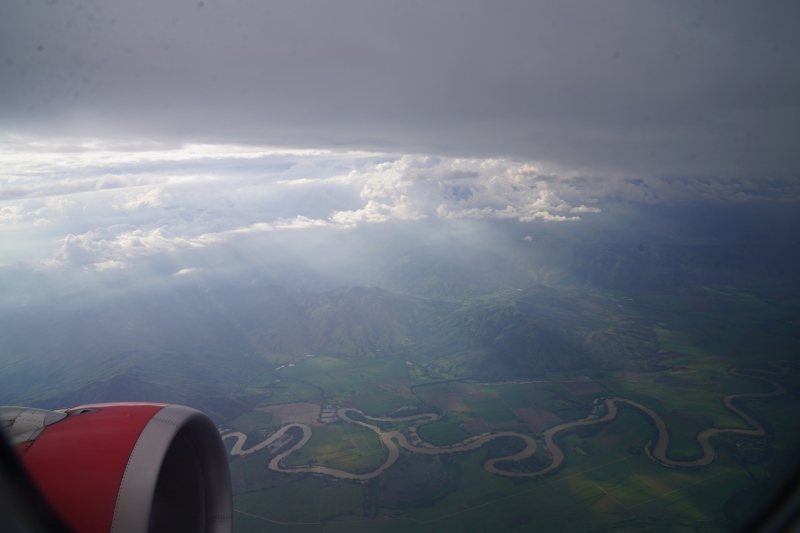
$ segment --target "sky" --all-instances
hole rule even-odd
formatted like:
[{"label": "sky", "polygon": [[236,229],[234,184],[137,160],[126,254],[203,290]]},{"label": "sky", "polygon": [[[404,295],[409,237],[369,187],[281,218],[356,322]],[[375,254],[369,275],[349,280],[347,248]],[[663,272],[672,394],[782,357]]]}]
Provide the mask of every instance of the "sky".
[{"label": "sky", "polygon": [[636,227],[648,232],[675,230],[686,243],[719,237],[724,231],[751,239],[795,239],[800,183],[800,31],[800,4],[793,2],[492,1],[386,2],[363,1],[100,1],[30,0],[0,4],[0,266],[51,272],[134,272],[140,260],[172,257],[171,276],[193,272],[201,256],[231,255],[229,244],[281,234],[296,239],[397,222],[514,221],[536,230]]}]

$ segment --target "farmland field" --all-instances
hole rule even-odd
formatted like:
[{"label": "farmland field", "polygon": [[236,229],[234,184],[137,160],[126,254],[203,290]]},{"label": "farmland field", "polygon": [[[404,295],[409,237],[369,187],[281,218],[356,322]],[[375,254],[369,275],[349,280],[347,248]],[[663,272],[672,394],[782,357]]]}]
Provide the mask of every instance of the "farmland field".
[{"label": "farmland field", "polygon": [[[800,388],[800,373],[790,366],[771,366],[755,355],[751,338],[721,335],[720,320],[743,320],[731,312],[704,329],[697,318],[675,317],[652,328],[658,343],[651,367],[627,370],[590,367],[513,380],[491,381],[446,377],[453,367],[405,358],[366,359],[300,356],[247,385],[266,395],[260,406],[229,424],[257,442],[286,423],[303,423],[312,431],[308,442],[282,459],[280,472],[268,468],[269,451],[231,458],[238,531],[312,531],[322,525],[326,531],[402,531],[560,529],[567,531],[597,531],[656,526],[663,531],[729,531],[746,518],[746,507],[735,503],[771,484],[773,459],[793,449],[793,414],[800,406],[793,395],[775,392],[777,387]],[[465,447],[470,438],[501,433],[533,436],[537,450],[517,463],[499,458],[496,473],[488,471],[491,456],[482,447]],[[724,405],[722,398],[733,395],[733,402],[765,428],[762,436],[739,436],[731,431],[712,438],[713,454],[705,457],[697,436],[708,428],[757,432],[744,418]],[[648,296],[630,311],[658,322],[661,313],[692,312],[679,297],[663,301]],[[391,438],[399,454],[382,474],[359,482],[338,479],[336,472],[367,473],[383,465],[391,454],[382,438]],[[669,436],[664,458],[678,466],[668,467],[652,456],[660,435],[655,419],[642,409],[655,414]],[[523,440],[500,443],[510,454],[527,450]],[[791,359],[784,342],[768,360]],[[544,442],[543,431],[554,428],[552,451]],[[544,476],[535,474],[556,460],[560,464]],[[336,414],[345,407],[355,423]],[[736,374],[733,369],[756,369],[763,372]],[[312,474],[314,466],[327,466],[325,473]],[[609,398],[625,399],[611,406]]]},{"label": "farmland field", "polygon": [[318,428],[313,434],[312,438],[302,449],[295,452],[283,462],[288,466],[297,466],[307,464],[316,463],[351,472],[358,472],[372,470],[383,462],[384,452],[378,440],[373,433],[357,426],[353,427],[342,424],[333,424]]}]

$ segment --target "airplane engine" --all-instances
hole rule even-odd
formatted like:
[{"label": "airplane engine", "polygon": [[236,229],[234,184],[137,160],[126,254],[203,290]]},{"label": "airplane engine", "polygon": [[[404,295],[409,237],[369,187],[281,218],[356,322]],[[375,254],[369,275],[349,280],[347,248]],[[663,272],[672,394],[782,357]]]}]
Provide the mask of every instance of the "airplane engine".
[{"label": "airplane engine", "polygon": [[232,496],[229,470],[225,450],[216,427],[208,417],[199,411],[179,405],[129,403],[87,405],[56,411],[19,407],[0,407],[0,419],[12,444],[35,486],[58,517],[75,533],[162,532],[186,531],[191,532],[226,533],[232,530]]}]

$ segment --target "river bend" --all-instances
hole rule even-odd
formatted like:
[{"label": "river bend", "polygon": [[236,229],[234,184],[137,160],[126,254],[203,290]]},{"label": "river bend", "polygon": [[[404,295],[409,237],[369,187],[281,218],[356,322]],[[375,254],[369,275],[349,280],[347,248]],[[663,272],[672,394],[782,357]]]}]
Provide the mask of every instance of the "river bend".
[{"label": "river bend", "polygon": [[[752,429],[729,429],[709,428],[702,431],[696,436],[703,453],[700,458],[690,461],[673,461],[665,455],[669,444],[669,434],[662,418],[654,411],[633,400],[616,397],[595,400],[595,407],[592,414],[585,419],[561,423],[546,429],[542,434],[543,445],[551,452],[553,460],[549,465],[535,472],[523,472],[502,470],[495,467],[498,461],[518,461],[534,455],[538,442],[530,435],[509,431],[474,436],[450,446],[435,446],[429,443],[414,446],[400,431],[383,431],[377,426],[364,421],[351,418],[347,413],[357,413],[367,421],[378,422],[397,422],[418,420],[422,423],[430,423],[439,419],[441,415],[428,413],[397,418],[377,418],[366,415],[358,409],[347,407],[338,409],[338,416],[347,423],[358,424],[375,432],[389,452],[386,460],[374,470],[366,473],[358,474],[318,465],[287,467],[282,464],[283,459],[306,444],[311,437],[311,428],[305,424],[293,423],[282,427],[267,439],[245,450],[246,435],[237,431],[222,435],[222,439],[237,438],[230,455],[246,455],[263,449],[282,437],[289,428],[296,427],[302,429],[303,435],[299,441],[270,460],[269,468],[275,471],[290,473],[311,473],[332,476],[340,479],[364,481],[376,477],[392,466],[399,458],[401,447],[411,452],[425,454],[458,453],[475,450],[490,440],[505,436],[512,436],[522,439],[526,445],[524,450],[514,455],[490,459],[484,464],[484,468],[491,473],[509,477],[528,477],[546,474],[558,468],[565,459],[564,451],[555,443],[554,436],[565,429],[602,423],[615,419],[618,413],[618,404],[626,404],[640,410],[653,420],[659,434],[654,445],[648,442],[647,453],[650,458],[663,465],[673,467],[699,467],[708,465],[715,459],[716,453],[708,438],[720,433],[732,433],[753,436],[765,436],[765,430],[755,419],[734,405],[733,400],[775,397],[786,393],[786,388],[769,378],[753,374],[786,375],[789,371],[786,365],[795,363],[788,361],[774,361],[769,364],[778,371],[751,369],[731,369],[730,374],[747,379],[759,379],[772,385],[775,390],[765,393],[741,393],[724,396],[723,401],[724,406],[745,421]],[[602,417],[596,414],[604,404],[607,412]]]}]

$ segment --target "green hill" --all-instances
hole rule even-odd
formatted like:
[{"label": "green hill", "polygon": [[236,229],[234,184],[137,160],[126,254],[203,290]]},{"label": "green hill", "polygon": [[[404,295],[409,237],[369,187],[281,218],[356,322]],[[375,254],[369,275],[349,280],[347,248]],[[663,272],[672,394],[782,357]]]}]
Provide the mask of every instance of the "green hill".
[{"label": "green hill", "polygon": [[[729,294],[738,302],[746,291],[792,302],[798,251],[766,245],[703,247],[660,245],[604,245],[542,239],[535,242],[521,241],[514,251],[498,255],[446,248],[416,259],[429,250],[399,252],[390,260],[377,249],[372,274],[357,273],[366,279],[382,278],[385,288],[354,286],[318,291],[266,284],[257,275],[246,282],[225,278],[174,278],[156,285],[108,286],[104,292],[73,292],[25,306],[9,299],[0,309],[0,403],[53,406],[71,402],[146,398],[185,402],[200,398],[231,397],[251,376],[310,353],[340,358],[401,358],[447,367],[447,377],[505,379],[587,367],[637,371],[655,369],[657,319],[647,306],[669,309],[671,299],[679,295],[692,305],[727,315],[728,305],[714,294]],[[771,308],[757,309],[751,318],[767,317]],[[684,320],[685,311],[678,310],[668,318]]]}]

